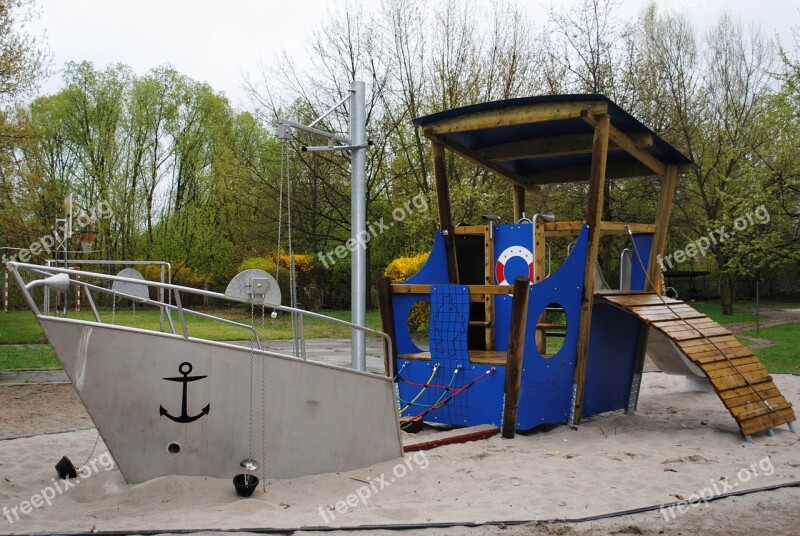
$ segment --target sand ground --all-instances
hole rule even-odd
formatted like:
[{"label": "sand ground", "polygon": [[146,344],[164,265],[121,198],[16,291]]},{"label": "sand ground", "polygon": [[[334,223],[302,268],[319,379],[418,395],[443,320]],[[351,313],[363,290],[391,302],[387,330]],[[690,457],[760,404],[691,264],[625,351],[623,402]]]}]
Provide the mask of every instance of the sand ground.
[{"label": "sand ground", "polygon": [[[71,385],[0,386],[0,405],[3,409],[0,436],[0,506],[6,506],[14,523],[0,516],[0,533],[83,531],[204,530],[264,527],[347,527],[379,525],[541,520],[523,525],[413,529],[410,534],[641,534],[752,533],[796,534],[800,518],[800,487],[755,493],[662,512],[656,511],[598,521],[575,523],[549,523],[545,520],[571,519],[684,500],[697,493],[710,497],[727,489],[744,490],[800,481],[800,438],[783,426],[773,436],[759,435],[752,444],[743,441],[733,421],[714,394],[683,391],[683,378],[653,372],[645,374],[639,408],[635,416],[611,413],[593,417],[574,430],[564,425],[507,440],[497,436],[483,441],[440,447],[428,452],[350,472],[271,481],[250,499],[238,499],[229,480],[171,476],[127,486],[118,470],[100,463],[83,468],[87,476],[78,484],[56,493],[51,502],[22,515],[19,504],[56,485],[54,465],[64,454],[76,462],[110,459]],[[774,380],[793,404],[800,400],[800,377],[779,375]],[[354,496],[370,494],[343,509],[349,495]],[[389,534],[376,528],[361,533]],[[17,506],[18,520],[9,511]]]}]

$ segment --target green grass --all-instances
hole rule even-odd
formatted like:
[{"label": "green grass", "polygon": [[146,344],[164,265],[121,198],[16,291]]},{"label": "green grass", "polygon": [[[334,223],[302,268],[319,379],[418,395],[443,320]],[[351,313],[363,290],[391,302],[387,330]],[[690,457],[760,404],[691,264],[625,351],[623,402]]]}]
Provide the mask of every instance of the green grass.
[{"label": "green grass", "polygon": [[57,359],[52,349],[48,346],[5,345],[0,345],[0,369],[28,369],[51,368],[61,368],[61,364]]},{"label": "green grass", "polygon": [[[706,315],[715,321],[721,324],[748,322],[756,322],[755,306],[755,302],[734,302],[733,315],[723,315],[721,305],[719,301],[713,302],[692,302],[688,304],[701,313]],[[794,303],[768,302],[766,303],[761,302],[760,309],[781,309],[800,308],[800,304]]]},{"label": "green grass", "polygon": [[760,329],[758,334],[753,331],[745,333],[743,337],[755,337],[772,340],[775,344],[769,347],[757,349],[754,352],[771,374],[800,374],[800,323],[793,322]]},{"label": "green grass", "polygon": [[[29,312],[21,311],[0,313],[0,344],[39,344],[47,342],[33,315]],[[217,341],[250,340],[250,330],[187,314],[186,319],[189,336]],[[254,322],[261,338],[288,339],[293,335],[291,315],[280,314],[273,324],[268,309],[262,326],[261,310],[256,308]],[[129,308],[114,311],[114,324],[153,330],[159,330],[159,311],[152,309],[143,310],[139,309],[135,313]],[[306,338],[339,337],[349,337],[350,333],[348,328],[312,318],[306,318],[304,327]],[[251,321],[249,311],[241,309],[223,309],[221,310],[205,310],[204,312],[249,325]],[[367,326],[376,329],[379,325],[378,311],[367,311]],[[344,320],[349,320],[350,311],[325,311],[325,315]],[[69,312],[68,317],[86,320],[93,320],[92,312],[84,310],[80,313]],[[109,324],[112,320],[112,310],[100,310],[100,319]],[[178,314],[173,313],[173,321],[178,332],[181,330]],[[165,330],[169,329],[165,319]]]}]

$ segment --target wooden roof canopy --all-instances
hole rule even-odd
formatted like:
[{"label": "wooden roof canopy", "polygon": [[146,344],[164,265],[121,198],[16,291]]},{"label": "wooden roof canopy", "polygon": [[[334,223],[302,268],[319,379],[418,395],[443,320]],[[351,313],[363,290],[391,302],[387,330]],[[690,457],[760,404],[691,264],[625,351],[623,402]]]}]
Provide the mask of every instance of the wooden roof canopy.
[{"label": "wooden roof canopy", "polygon": [[608,113],[610,120],[605,177],[611,179],[658,175],[663,177],[667,165],[674,165],[679,173],[687,171],[693,162],[608,98],[599,94],[572,94],[527,97],[479,104],[449,110],[414,119],[414,123],[421,127],[425,136],[483,168],[525,188],[546,184],[588,181],[590,176],[595,118]]}]

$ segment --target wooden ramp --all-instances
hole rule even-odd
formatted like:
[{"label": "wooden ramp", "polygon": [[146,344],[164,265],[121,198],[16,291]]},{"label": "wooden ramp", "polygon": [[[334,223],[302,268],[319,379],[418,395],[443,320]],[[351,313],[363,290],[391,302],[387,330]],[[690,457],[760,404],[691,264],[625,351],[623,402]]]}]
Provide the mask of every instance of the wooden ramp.
[{"label": "wooden ramp", "polygon": [[635,315],[648,325],[662,332],[685,354],[687,358],[701,369],[728,410],[736,421],[743,435],[748,436],[795,420],[792,405],[783,397],[765,368],[751,351],[741,345],[730,331],[681,301],[662,297],[654,293],[626,291],[606,291],[595,294],[595,299],[615,305]]}]

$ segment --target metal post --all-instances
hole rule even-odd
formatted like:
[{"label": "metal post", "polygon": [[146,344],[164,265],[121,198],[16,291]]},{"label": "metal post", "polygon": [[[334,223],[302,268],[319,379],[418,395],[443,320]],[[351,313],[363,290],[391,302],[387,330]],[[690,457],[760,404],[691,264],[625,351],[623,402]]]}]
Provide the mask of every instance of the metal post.
[{"label": "metal post", "polygon": [[760,322],[760,317],[759,294],[759,282],[760,281],[756,280],[756,334],[758,335],[759,334]]},{"label": "metal post", "polygon": [[[350,142],[355,147],[351,152],[351,204],[352,236],[357,246],[352,250],[351,286],[352,306],[351,304],[352,323],[361,326],[365,326],[367,288],[366,265],[366,244],[360,239],[366,236],[366,127],[365,84],[361,81],[353,81],[351,88],[350,125]],[[352,330],[352,366],[355,370],[366,371],[366,333],[362,331]]]}]

